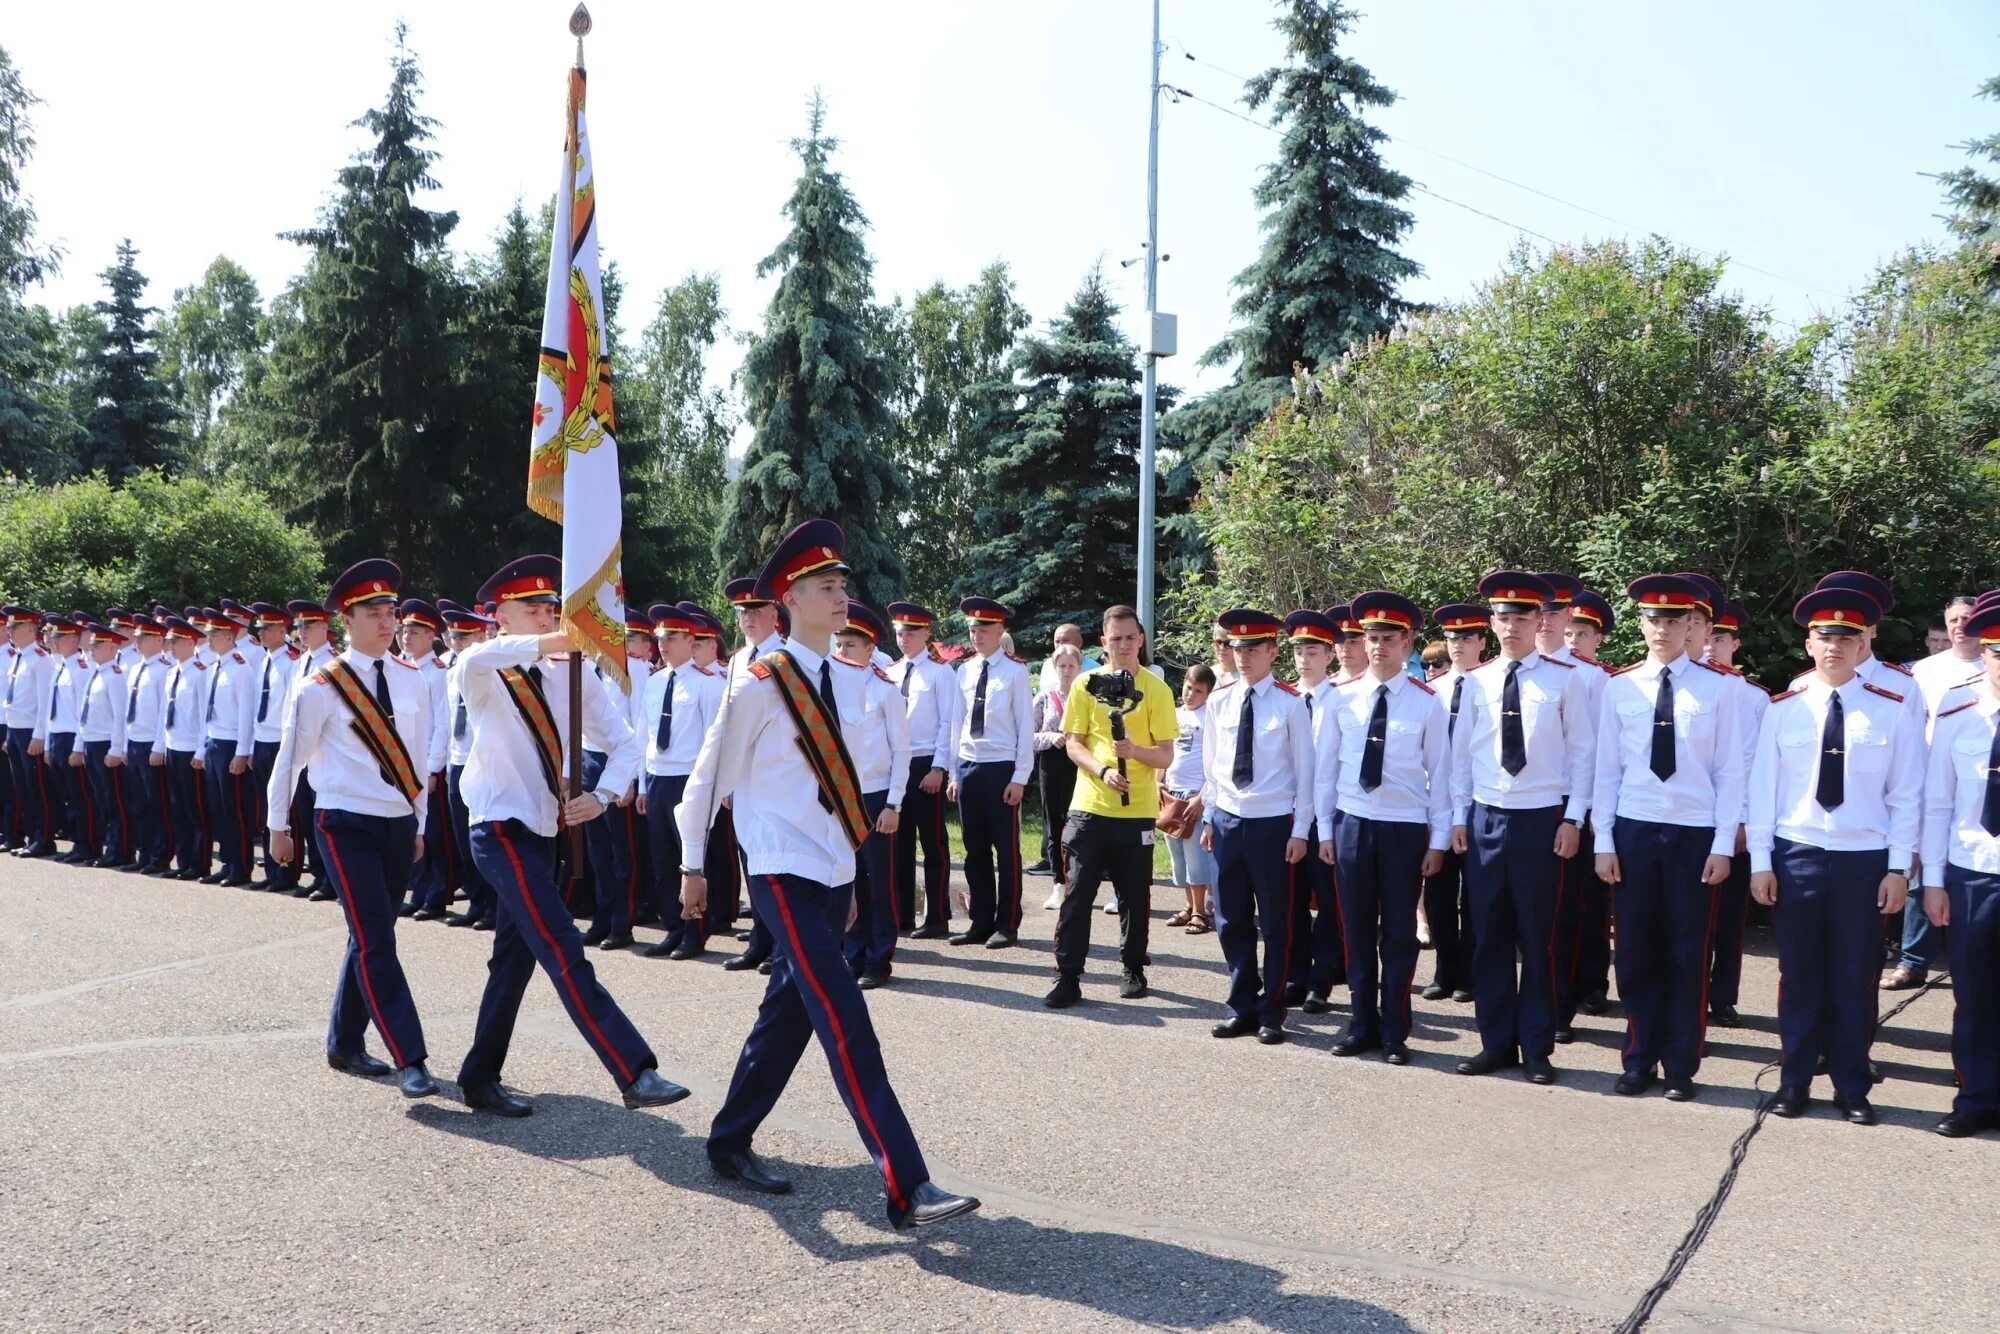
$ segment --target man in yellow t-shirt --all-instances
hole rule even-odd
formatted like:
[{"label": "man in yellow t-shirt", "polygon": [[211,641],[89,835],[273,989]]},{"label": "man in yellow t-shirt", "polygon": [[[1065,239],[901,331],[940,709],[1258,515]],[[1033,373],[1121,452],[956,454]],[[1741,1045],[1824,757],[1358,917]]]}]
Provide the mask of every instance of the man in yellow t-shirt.
[{"label": "man in yellow t-shirt", "polygon": [[1105,610],[1103,622],[1104,665],[1079,677],[1070,690],[1063,714],[1067,753],[1078,768],[1078,782],[1061,838],[1068,874],[1054,942],[1059,981],[1043,1002],[1050,1008],[1065,1008],[1081,998],[1080,985],[1099,883],[1108,873],[1119,908],[1124,999],[1137,999],[1147,994],[1144,970],[1148,941],[1155,819],[1158,813],[1158,775],[1170,765],[1178,726],[1172,690],[1141,663],[1145,632],[1133,607],[1120,605]]}]

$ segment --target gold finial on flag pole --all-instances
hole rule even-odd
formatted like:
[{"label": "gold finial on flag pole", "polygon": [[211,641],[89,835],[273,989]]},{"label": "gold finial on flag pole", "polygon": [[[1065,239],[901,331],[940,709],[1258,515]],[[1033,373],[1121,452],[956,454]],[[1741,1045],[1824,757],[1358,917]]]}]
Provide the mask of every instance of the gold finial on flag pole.
[{"label": "gold finial on flag pole", "polygon": [[585,4],[578,3],[569,20],[569,29],[577,39],[576,67],[584,68],[583,39],[592,29],[592,21]]}]

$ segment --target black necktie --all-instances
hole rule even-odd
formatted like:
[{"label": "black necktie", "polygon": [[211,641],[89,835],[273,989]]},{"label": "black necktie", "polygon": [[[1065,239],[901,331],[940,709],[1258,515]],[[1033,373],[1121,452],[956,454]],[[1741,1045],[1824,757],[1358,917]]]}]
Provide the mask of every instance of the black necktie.
[{"label": "black necktie", "polygon": [[[167,709],[164,729],[171,729],[174,725],[176,714],[177,690],[182,668],[176,665],[165,688],[167,699]],[[164,746],[165,738],[163,734],[162,742]]]},{"label": "black necktie", "polygon": [[1381,785],[1388,717],[1388,686],[1386,682],[1378,687],[1367,731],[1359,781],[1363,791],[1372,792]]},{"label": "black necktie", "polygon": [[906,669],[899,687],[901,696],[907,701],[910,693],[911,683],[915,670],[914,660],[906,663]]},{"label": "black necktie", "polygon": [[79,726],[87,724],[91,705],[91,693],[101,673],[102,667],[94,669],[86,684],[81,713],[79,719]]},{"label": "black necktie", "polygon": [[830,665],[830,659],[823,659],[820,667],[819,680],[819,690],[826,709],[831,713],[836,711]]},{"label": "black necktie", "polygon": [[257,716],[257,722],[262,723],[266,721],[271,688],[271,674],[273,663],[272,657],[267,653],[262,674],[260,699]]},{"label": "black necktie", "polygon": [[1458,716],[1466,677],[1462,673],[1454,682],[1451,698],[1450,709],[1448,720],[1448,738],[1454,734],[1456,721]]},{"label": "black necktie", "polygon": [[1982,826],[1989,834],[2000,838],[2000,727],[1996,727],[1994,739],[1989,750],[1986,778],[1986,790],[1981,820]]},{"label": "black necktie", "polygon": [[980,672],[976,683],[969,723],[969,735],[975,739],[983,738],[985,730],[985,708],[989,661],[982,660]]},{"label": "black necktie", "polygon": [[51,704],[49,716],[49,721],[54,722],[57,717],[60,701],[60,695],[65,673],[59,672],[55,682],[55,687],[51,693]]},{"label": "black necktie", "polygon": [[1239,718],[1237,742],[1232,771],[1232,782],[1240,791],[1247,789],[1254,780],[1253,743],[1255,725],[1254,704],[1254,692],[1246,685]]},{"label": "black necktie", "polygon": [[1501,730],[1501,766],[1510,776],[1518,776],[1526,766],[1526,747],[1518,675],[1521,664],[1518,660],[1508,664],[1503,684]]},{"label": "black necktie", "polygon": [[314,670],[314,651],[304,651],[301,656],[301,663],[300,680],[303,681]]},{"label": "black necktie", "polygon": [[466,703],[461,696],[457,704],[454,717],[453,732],[454,739],[463,739],[466,735],[468,724],[468,715]]},{"label": "black necktie", "polygon": [[128,688],[128,704],[126,718],[128,725],[135,721],[141,683],[147,667],[149,663],[142,662]]},{"label": "black necktie", "polygon": [[16,681],[22,663],[26,655],[21,653],[16,653],[9,670],[7,689],[4,703],[11,704],[14,697]]},{"label": "black necktie", "polygon": [[1675,740],[1671,673],[1663,668],[1660,677],[1654,710],[1650,757],[1650,769],[1663,784],[1672,777],[1676,769]]},{"label": "black necktie", "polygon": [[1823,732],[1819,772],[1815,796],[1818,803],[1829,812],[1839,807],[1844,802],[1844,756],[1845,752],[1844,707],[1836,690],[1831,696]]},{"label": "black necktie", "polygon": [[218,658],[214,671],[214,675],[211,680],[211,688],[208,698],[205,722],[213,722],[216,714],[216,696],[221,674],[221,662]]},{"label": "black necktie", "polygon": [[748,661],[753,662],[757,660],[760,650],[758,646],[752,646],[749,652]]},{"label": "black necktie", "polygon": [[386,717],[393,720],[395,716],[392,700],[387,680],[384,661],[378,659],[374,665],[374,693],[379,706]]},{"label": "black necktie", "polygon": [[663,755],[669,749],[672,733],[674,681],[673,676],[674,669],[668,669],[665,689],[663,693],[663,705],[656,736],[656,748]]}]

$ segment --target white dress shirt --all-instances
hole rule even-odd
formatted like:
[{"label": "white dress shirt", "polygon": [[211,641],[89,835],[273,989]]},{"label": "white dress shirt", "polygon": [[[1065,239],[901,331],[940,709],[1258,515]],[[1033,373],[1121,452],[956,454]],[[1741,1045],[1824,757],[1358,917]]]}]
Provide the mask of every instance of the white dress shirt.
[{"label": "white dress shirt", "polygon": [[[1929,712],[1925,698],[1911,672],[1871,654],[1856,666],[1856,677],[1901,697],[1907,709],[1928,734]],[[1816,669],[1809,667],[1791,680],[1790,689],[1796,691],[1803,689],[1816,676]]]},{"label": "white dress shirt", "polygon": [[[740,795],[733,805],[735,833],[750,875],[796,875],[833,888],[852,883],[856,858],[837,816],[821,805],[819,784],[801,747],[798,731],[779,695],[776,682],[744,670],[734,671],[727,681],[727,696],[706,736],[675,817],[683,845],[683,865],[703,866],[708,834],[721,801]],[[836,710],[860,707],[864,686],[861,672],[838,670],[832,674]],[[794,641],[785,641],[783,648],[816,689],[823,656]]]},{"label": "white dress shirt", "polygon": [[[1399,671],[1386,682],[1367,674],[1333,690],[1330,706],[1321,706],[1326,732],[1316,756],[1316,806],[1321,841],[1331,841],[1333,812],[1376,821],[1422,824],[1428,828],[1428,847],[1439,850],[1448,849],[1451,820],[1449,777],[1450,752],[1446,707],[1430,686]],[[1378,692],[1387,690],[1388,705],[1381,782],[1372,792],[1362,789],[1360,777]]]},{"label": "white dress shirt", "polygon": [[[1204,707],[1208,716],[1202,728],[1204,804],[1242,819],[1288,815],[1292,818],[1291,838],[1306,839],[1314,816],[1313,728],[1301,696],[1268,675],[1254,685],[1237,682],[1213,692]],[[1246,697],[1252,700],[1253,732],[1251,742],[1252,780],[1246,788],[1235,783],[1234,766]]]},{"label": "white dress shirt", "polygon": [[253,661],[246,647],[239,644],[237,648],[220,656],[203,683],[207,691],[202,706],[205,740],[233,744],[235,757],[254,758],[255,722],[260,662]]},{"label": "white dress shirt", "polygon": [[[1944,887],[1946,862],[1982,875],[2000,875],[2000,839],[1986,831],[1982,822],[1995,727],[2000,721],[2000,702],[1982,681],[1954,697],[1963,701],[1947,705],[1934,724],[1924,789],[1921,840],[1922,880],[1924,887]],[[1959,924],[1961,929],[1972,929],[1970,924]]]},{"label": "white dress shirt", "polygon": [[[460,787],[472,823],[517,820],[538,836],[553,837],[558,829],[559,802],[548,788],[534,739],[499,672],[507,668],[540,668],[543,688],[561,748],[568,746],[570,660],[555,661],[541,657],[538,635],[502,635],[466,649],[459,663],[461,697],[467,707],[472,739]],[[606,806],[624,796],[637,771],[640,753],[623,696],[606,686],[592,670],[581,672],[583,705],[582,730],[584,749],[602,751],[608,758],[594,793]],[[559,757],[558,782],[566,787],[569,757]]]},{"label": "white dress shirt", "polygon": [[1566,644],[1548,656],[1553,660],[1566,663],[1577,669],[1577,676],[1585,691],[1590,717],[1594,720],[1599,717],[1606,687],[1614,671],[1597,660],[1582,657]]},{"label": "white dress shirt", "polygon": [[1755,754],[1757,738],[1765,714],[1771,703],[1771,692],[1750,680],[1737,669],[1717,667],[1735,681],[1739,702],[1739,737],[1744,757],[1744,804],[1736,819],[1738,826],[1747,823],[1748,778]]},{"label": "white dress shirt", "polygon": [[[1607,679],[1600,708],[1596,740],[1596,781],[1591,807],[1598,851],[1615,852],[1612,835],[1615,818],[1713,830],[1711,854],[1730,857],[1744,804],[1748,759],[1743,742],[1745,719],[1740,680],[1709,664],[1699,663],[1683,653],[1664,666],[1651,657]],[[1656,703],[1664,670],[1671,698],[1674,769],[1663,782],[1651,768]]]},{"label": "white dress shirt", "polygon": [[[899,692],[882,669],[873,665],[858,667],[837,658],[833,661],[836,692],[842,696],[840,721],[843,738],[856,765],[862,794],[887,792],[886,805],[901,806],[909,773],[912,749],[909,736],[907,712]],[[858,701],[850,705],[842,688],[844,675],[859,675],[863,686]]]},{"label": "white dress shirt", "polygon": [[1888,848],[1891,870],[1907,870],[1919,839],[1924,771],[1922,724],[1907,707],[1856,676],[1837,689],[1843,708],[1843,801],[1829,812],[1815,800],[1825,721],[1835,691],[1814,675],[1802,689],[1774,699],[1765,715],[1750,776],[1746,839],[1753,872],[1770,871],[1775,837],[1832,851],[1860,851]]},{"label": "white dress shirt", "polygon": [[418,835],[425,834],[429,777],[422,760],[431,731],[432,699],[429,685],[413,665],[392,655],[371,659],[350,648],[340,656],[372,695],[378,663],[382,667],[394,713],[393,723],[424,789],[412,802],[383,777],[379,765],[354,728],[354,715],[331,683],[311,678],[296,692],[266,792],[267,826],[275,832],[288,832],[293,798],[300,772],[310,767],[317,809],[392,818],[416,815]]},{"label": "white dress shirt", "polygon": [[57,664],[54,658],[39,644],[31,644],[24,650],[14,649],[10,642],[8,649],[7,673],[4,685],[0,685],[0,710],[8,728],[29,729],[35,739],[45,739],[48,698]]},{"label": "white dress shirt", "polygon": [[203,727],[201,710],[208,693],[208,683],[214,672],[213,666],[192,655],[187,662],[173,662],[162,685],[161,710],[161,735],[167,750],[188,754],[198,754],[202,749]]},{"label": "white dress shirt", "polygon": [[431,724],[423,755],[413,754],[413,762],[423,769],[427,776],[444,773],[449,757],[451,718],[447,706],[448,670],[436,654],[410,661],[420,672],[428,693]]},{"label": "white dress shirt", "polygon": [[[649,775],[669,777],[691,775],[707,733],[721,707],[725,684],[720,673],[703,669],[690,660],[674,668],[663,667],[649,675],[636,725],[645,747],[645,770]],[[668,745],[664,750],[657,744],[660,724],[670,688],[673,693],[673,721]]]},{"label": "white dress shirt", "polygon": [[[953,772],[953,753],[961,699],[953,669],[925,653],[914,659],[903,658],[886,670],[907,704],[907,728],[913,757],[930,757],[932,768]],[[906,677],[909,682],[907,694],[901,693]]]},{"label": "white dress shirt", "polygon": [[652,662],[628,655],[627,662],[628,688],[627,700],[628,710],[628,722],[639,742],[642,762],[647,743],[647,735],[643,719],[648,683],[659,668]]},{"label": "white dress shirt", "polygon": [[[268,743],[282,741],[288,703],[301,678],[299,668],[301,657],[297,649],[282,644],[278,649],[267,652],[255,668],[256,685],[253,691],[252,710],[255,742]],[[420,766],[421,757],[413,757]]]},{"label": "white dress shirt", "polygon": [[[969,656],[959,668],[953,777],[958,779],[969,765],[1010,760],[1013,764],[1012,784],[1026,784],[1033,763],[1032,686],[1026,666],[1020,660],[998,650],[989,657]],[[982,737],[971,736],[973,708],[983,671],[986,677]]]},{"label": "white dress shirt", "polygon": [[446,673],[445,712],[444,724],[447,741],[447,764],[451,767],[461,767],[467,762],[472,738],[469,714],[462,703],[461,688],[462,674],[459,661],[455,661]]},{"label": "white dress shirt", "polygon": [[137,744],[152,744],[159,741],[164,714],[164,685],[175,665],[170,654],[164,652],[143,660],[130,673],[125,714],[126,743],[128,747]]},{"label": "white dress shirt", "polygon": [[94,665],[77,655],[59,660],[44,707],[44,735],[77,731],[82,690]]},{"label": "white dress shirt", "polygon": [[1517,776],[1502,767],[1502,708],[1508,660],[1496,657],[1467,675],[1456,726],[1448,728],[1452,743],[1451,789],[1454,825],[1468,825],[1472,802],[1507,810],[1529,810],[1565,804],[1564,818],[1581,824],[1593,794],[1595,719],[1589,715],[1588,687],[1581,678],[1588,668],[1570,666],[1532,651],[1519,660],[1518,683],[1527,763]]},{"label": "white dress shirt", "polygon": [[1972,658],[1961,658],[1952,648],[1917,661],[1910,670],[1929,717],[1934,720],[1944,706],[1944,697],[1956,687],[1978,679],[1984,674],[1977,651]]},{"label": "white dress shirt", "polygon": [[84,680],[80,695],[78,742],[111,742],[110,753],[123,757],[126,747],[125,719],[127,680],[123,669],[115,659],[106,663],[93,665],[90,673]]}]

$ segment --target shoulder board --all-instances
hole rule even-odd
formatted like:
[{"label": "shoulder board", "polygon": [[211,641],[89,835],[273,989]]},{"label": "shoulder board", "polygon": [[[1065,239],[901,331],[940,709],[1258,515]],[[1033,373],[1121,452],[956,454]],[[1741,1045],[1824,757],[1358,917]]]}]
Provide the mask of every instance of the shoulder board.
[{"label": "shoulder board", "polygon": [[871,664],[859,664],[837,657],[830,657],[828,660],[850,669],[860,670]]},{"label": "shoulder board", "polygon": [[110,665],[113,671],[114,675],[122,675],[122,667],[115,661],[108,665]]},{"label": "shoulder board", "polygon": [[1638,662],[1631,663],[1619,668],[1609,669],[1610,675],[1614,676],[1623,674],[1631,671],[1642,665],[1645,660],[1643,659]]},{"label": "shoulder board", "polygon": [[1897,703],[1903,703],[1905,697],[1901,694],[1878,686],[1871,682],[1863,681],[1862,686],[1867,691],[1885,697]]},{"label": "shoulder board", "polygon": [[1003,656],[1014,663],[1026,665],[1024,659],[1012,653],[1007,653]]},{"label": "shoulder board", "polygon": [[1574,670],[1575,664],[1568,661],[1543,655],[1542,661],[1564,668],[1566,670]]},{"label": "shoulder board", "polygon": [[873,668],[875,676],[886,683],[895,684],[884,669],[878,665],[873,665]]},{"label": "shoulder board", "polygon": [[297,647],[287,645],[286,652],[289,659],[296,660],[301,656],[300,651]]},{"label": "shoulder board", "polygon": [[1734,676],[1743,677],[1745,673],[1740,669],[1716,663],[1707,659],[1700,659],[1701,664],[1721,673]]},{"label": "shoulder board", "polygon": [[34,646],[34,651],[37,656],[41,657],[45,657],[49,656],[48,651],[39,644]]},{"label": "shoulder board", "polygon": [[446,665],[441,654],[433,656],[433,665],[443,669]]},{"label": "shoulder board", "polygon": [[943,657],[936,643],[932,642],[926,645],[927,655],[931,661],[941,663],[944,661]]},{"label": "shoulder board", "polygon": [[713,676],[717,674],[710,669],[695,663],[691,661],[686,665],[691,667],[699,674],[705,676]]},{"label": "shoulder board", "polygon": [[197,658],[190,658],[189,663],[197,670],[204,671],[209,669],[208,664]]},{"label": "shoulder board", "polygon": [[1727,676],[1734,675],[1729,670],[1705,659],[1696,659],[1694,664],[1717,674]]},{"label": "shoulder board", "polygon": [[1278,689],[1296,698],[1300,693],[1297,687],[1291,683],[1273,678],[1273,685]]},{"label": "shoulder board", "polygon": [[240,665],[247,665],[247,661],[240,651],[232,651],[231,656],[232,660]]},{"label": "shoulder board", "polygon": [[404,667],[414,671],[419,669],[417,664],[398,658],[391,659]]},{"label": "shoulder board", "polygon": [[1775,704],[1798,696],[1800,692],[1794,689],[1778,693],[1772,695],[1771,702]]},{"label": "shoulder board", "polygon": [[1905,677],[1909,677],[1913,675],[1909,669],[1897,663],[1884,659],[1878,659],[1883,666]]},{"label": "shoulder board", "polygon": [[1572,650],[1573,657],[1579,662],[1583,664],[1602,668],[1608,671],[1612,670],[1602,662],[1588,655]]},{"label": "shoulder board", "polygon": [[768,661],[763,656],[758,659],[747,664],[747,672],[754,678],[760,680],[770,679],[771,671]]},{"label": "shoulder board", "polygon": [[1435,696],[1438,692],[1426,682],[1412,677],[1409,677],[1408,683],[1415,686],[1427,694]]},{"label": "shoulder board", "polygon": [[1969,699],[1962,703],[1940,711],[1936,716],[1938,721],[1973,707],[1977,703],[1976,699]]}]

